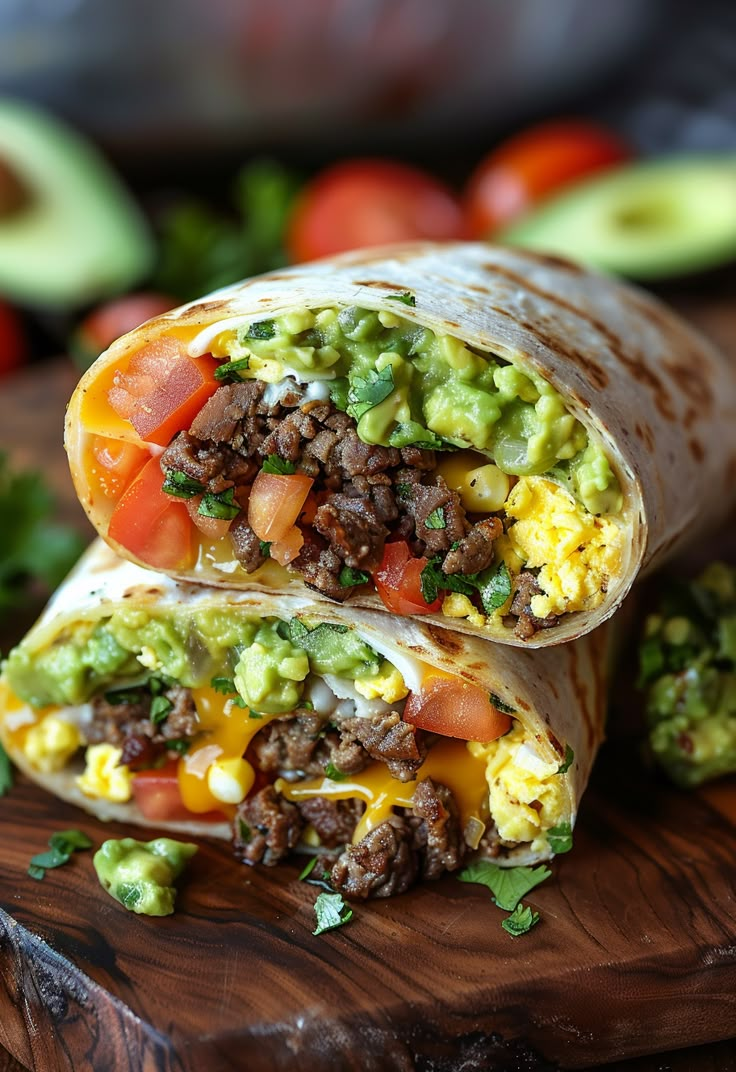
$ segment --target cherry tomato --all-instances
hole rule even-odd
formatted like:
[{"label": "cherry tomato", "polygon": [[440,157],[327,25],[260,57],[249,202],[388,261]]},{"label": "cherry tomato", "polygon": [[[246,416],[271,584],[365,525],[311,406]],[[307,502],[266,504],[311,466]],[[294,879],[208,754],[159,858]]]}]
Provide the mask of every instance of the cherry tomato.
[{"label": "cherry tomato", "polygon": [[151,821],[184,821],[194,819],[200,821],[223,821],[220,812],[194,813],[187,809],[183,803],[180,792],[178,778],[178,760],[170,760],[162,768],[145,770],[135,773],[132,780],[132,790],[135,802],[145,818]]},{"label": "cherry tomato", "polygon": [[177,432],[188,427],[203,405],[214,393],[220,385],[213,375],[218,363],[208,356],[194,359],[187,354],[182,342],[172,337],[164,337],[152,343],[133,355],[126,370],[116,374],[113,387],[108,392],[109,403],[119,416],[128,419],[143,440],[165,447]]},{"label": "cherry tomato", "polygon": [[86,367],[118,338],[152,318],[172,309],[177,303],[173,298],[154,292],[142,292],[119,297],[99,306],[86,316],[77,329],[71,341],[71,347],[81,366]]},{"label": "cherry tomato", "polygon": [[348,250],[400,241],[423,239],[450,240],[463,236],[463,216],[458,201],[450,189],[429,174],[406,164],[382,159],[358,159],[339,163],[325,170],[306,186],[297,200],[287,227],[286,244],[292,262],[306,261]]},{"label": "cherry tomato", "polygon": [[111,517],[108,532],[109,537],[147,565],[155,569],[182,569],[190,566],[194,558],[194,530],[184,501],[173,498],[162,490],[163,476],[158,458],[151,458],[117,503]]},{"label": "cherry tomato", "polygon": [[287,475],[267,473],[262,470],[256,477],[251,489],[248,504],[248,522],[258,538],[265,541],[284,541],[295,525],[313,483],[313,479],[303,474],[298,473]]},{"label": "cherry tomato", "polygon": [[381,564],[373,577],[379,595],[387,608],[395,613],[402,615],[412,615],[434,613],[440,609],[442,601],[438,598],[430,604],[425,601],[421,588],[421,574],[428,561],[428,558],[411,556],[407,543],[400,541],[386,544]]},{"label": "cherry tomato", "polygon": [[458,679],[440,676],[429,676],[424,682],[421,692],[410,694],[404,708],[403,719],[419,728],[446,736],[481,742],[491,741],[504,734],[510,729],[511,721],[510,716],[499,711],[490,703],[489,694],[478,686]]},{"label": "cherry tomato", "polygon": [[21,365],[28,356],[28,345],[19,316],[11,306],[4,302],[0,302],[0,375],[7,373]]},{"label": "cherry tomato", "polygon": [[531,128],[509,139],[483,159],[468,180],[464,195],[465,220],[470,237],[486,238],[555,191],[595,172],[612,166],[631,158],[631,150],[613,134],[587,121],[570,119],[550,121]]}]

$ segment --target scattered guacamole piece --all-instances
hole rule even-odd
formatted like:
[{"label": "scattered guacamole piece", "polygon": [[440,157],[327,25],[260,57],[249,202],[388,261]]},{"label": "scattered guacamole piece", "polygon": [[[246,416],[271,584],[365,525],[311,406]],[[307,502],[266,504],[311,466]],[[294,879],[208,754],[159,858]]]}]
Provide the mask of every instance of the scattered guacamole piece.
[{"label": "scattered guacamole piece", "polygon": [[196,845],[162,837],[146,843],[130,838],[106,840],[95,854],[93,863],[99,880],[104,889],[127,909],[138,914],[161,916],[173,914],[176,895],[174,883],[197,850]]},{"label": "scattered guacamole piece", "polygon": [[658,610],[647,618],[639,650],[639,684],[646,692],[646,714],[649,731],[648,741],[652,755],[677,785],[688,788],[736,770],[736,569],[721,563],[713,563],[692,583],[672,583],[662,596]]}]

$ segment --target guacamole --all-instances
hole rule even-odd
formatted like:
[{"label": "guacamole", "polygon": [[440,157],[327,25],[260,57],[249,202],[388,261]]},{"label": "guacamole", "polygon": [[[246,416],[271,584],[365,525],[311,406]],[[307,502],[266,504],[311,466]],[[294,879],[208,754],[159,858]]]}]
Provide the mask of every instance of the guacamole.
[{"label": "guacamole", "polygon": [[376,676],[384,660],[348,627],[262,618],[231,608],[227,613],[214,608],[152,613],[146,610],[126,607],[95,623],[77,624],[66,628],[49,647],[39,651],[22,644],[12,650],[4,666],[5,677],[14,693],[35,707],[83,704],[100,691],[167,680],[189,688],[206,687],[216,679],[231,680],[243,703],[259,712],[286,713],[299,705],[309,673],[334,674],[353,681]]},{"label": "guacamole", "polygon": [[146,843],[130,838],[106,840],[94,855],[93,864],[100,883],[106,891],[127,909],[136,913],[154,916],[165,916],[173,913],[176,896],[174,881],[180,876],[188,862],[198,850],[196,845],[161,837]]},{"label": "guacamole", "polygon": [[649,746],[655,759],[678,785],[687,788],[736,770],[736,569],[715,562],[696,580],[688,584],[672,584],[664,594],[657,612],[647,618],[640,648],[640,686],[646,690],[646,713],[649,726]]},{"label": "guacamole", "polygon": [[376,312],[352,306],[293,312],[225,332],[214,343],[213,354],[236,361],[247,359],[247,368],[239,368],[238,376],[276,382],[291,374],[302,380],[328,380],[332,402],[358,420],[358,436],[366,443],[400,447],[412,444],[439,449],[472,448],[487,455],[503,471],[512,475],[541,475],[562,464],[569,488],[590,513],[598,514],[621,509],[617,481],[600,446],[590,440],[584,426],[567,411],[563,399],[541,376],[491,354],[481,353],[453,336],[439,335],[392,312]]}]

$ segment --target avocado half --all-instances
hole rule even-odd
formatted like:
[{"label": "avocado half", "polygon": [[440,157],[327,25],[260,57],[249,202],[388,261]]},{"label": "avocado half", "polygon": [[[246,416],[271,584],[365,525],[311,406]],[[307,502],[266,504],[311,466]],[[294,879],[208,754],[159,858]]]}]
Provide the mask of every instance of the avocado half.
[{"label": "avocado half", "polygon": [[736,258],[736,156],[692,156],[626,164],[594,179],[582,182],[523,218],[495,238],[502,243],[560,255],[606,271],[641,280],[663,279],[715,267]]},{"label": "avocado half", "polygon": [[61,309],[77,306],[129,289],[151,270],[154,254],[153,240],[141,211],[105,160],[83,137],[52,116],[22,101],[0,98],[0,295],[21,304]]}]

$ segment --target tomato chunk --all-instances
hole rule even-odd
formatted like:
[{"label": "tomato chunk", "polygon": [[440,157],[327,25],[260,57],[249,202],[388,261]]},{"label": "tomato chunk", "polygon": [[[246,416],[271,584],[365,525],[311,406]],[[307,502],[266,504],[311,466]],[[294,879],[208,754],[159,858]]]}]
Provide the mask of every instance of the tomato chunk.
[{"label": "tomato chunk", "polygon": [[478,686],[455,678],[444,677],[437,675],[426,678],[420,693],[411,693],[404,707],[403,719],[419,728],[446,736],[481,742],[491,741],[505,734],[511,728],[511,719],[509,715],[499,711],[492,705],[489,694]]},{"label": "tomato chunk", "polygon": [[410,615],[434,613],[440,609],[442,601],[438,598],[429,605],[425,600],[421,588],[421,574],[429,560],[424,557],[412,557],[407,542],[399,541],[386,544],[381,564],[373,577],[378,592],[386,607],[395,613],[402,615]]},{"label": "tomato chunk", "polygon": [[132,790],[135,802],[146,819],[153,821],[178,821],[187,820],[222,821],[223,815],[216,811],[201,814],[192,812],[185,807],[181,797],[178,779],[178,760],[171,760],[160,768],[137,772],[132,778]]},{"label": "tomato chunk", "polygon": [[107,499],[117,500],[136,474],[150,458],[149,452],[145,449],[126,442],[93,434],[90,438],[90,461],[87,466],[86,474],[91,487],[101,492]]},{"label": "tomato chunk", "polygon": [[152,343],[133,355],[126,371],[116,373],[113,386],[108,393],[109,403],[119,416],[128,419],[142,439],[165,447],[177,432],[188,427],[204,404],[220,386],[213,375],[218,363],[208,356],[195,359],[190,357],[181,341],[172,337],[165,337]]},{"label": "tomato chunk", "polygon": [[147,565],[162,570],[187,568],[194,562],[194,531],[184,501],[174,499],[162,491],[163,477],[158,458],[151,458],[118,502],[111,517],[108,532],[109,537]]},{"label": "tomato chunk", "polygon": [[224,538],[227,534],[233,521],[231,520],[210,517],[199,513],[199,507],[203,496],[196,496],[186,501],[186,506],[190,519],[200,531],[211,539],[215,540]]},{"label": "tomato chunk", "polygon": [[270,542],[279,542],[284,540],[296,523],[313,483],[312,478],[300,473],[287,475],[273,474],[260,471],[252,486],[248,503],[248,522],[259,539]]}]

